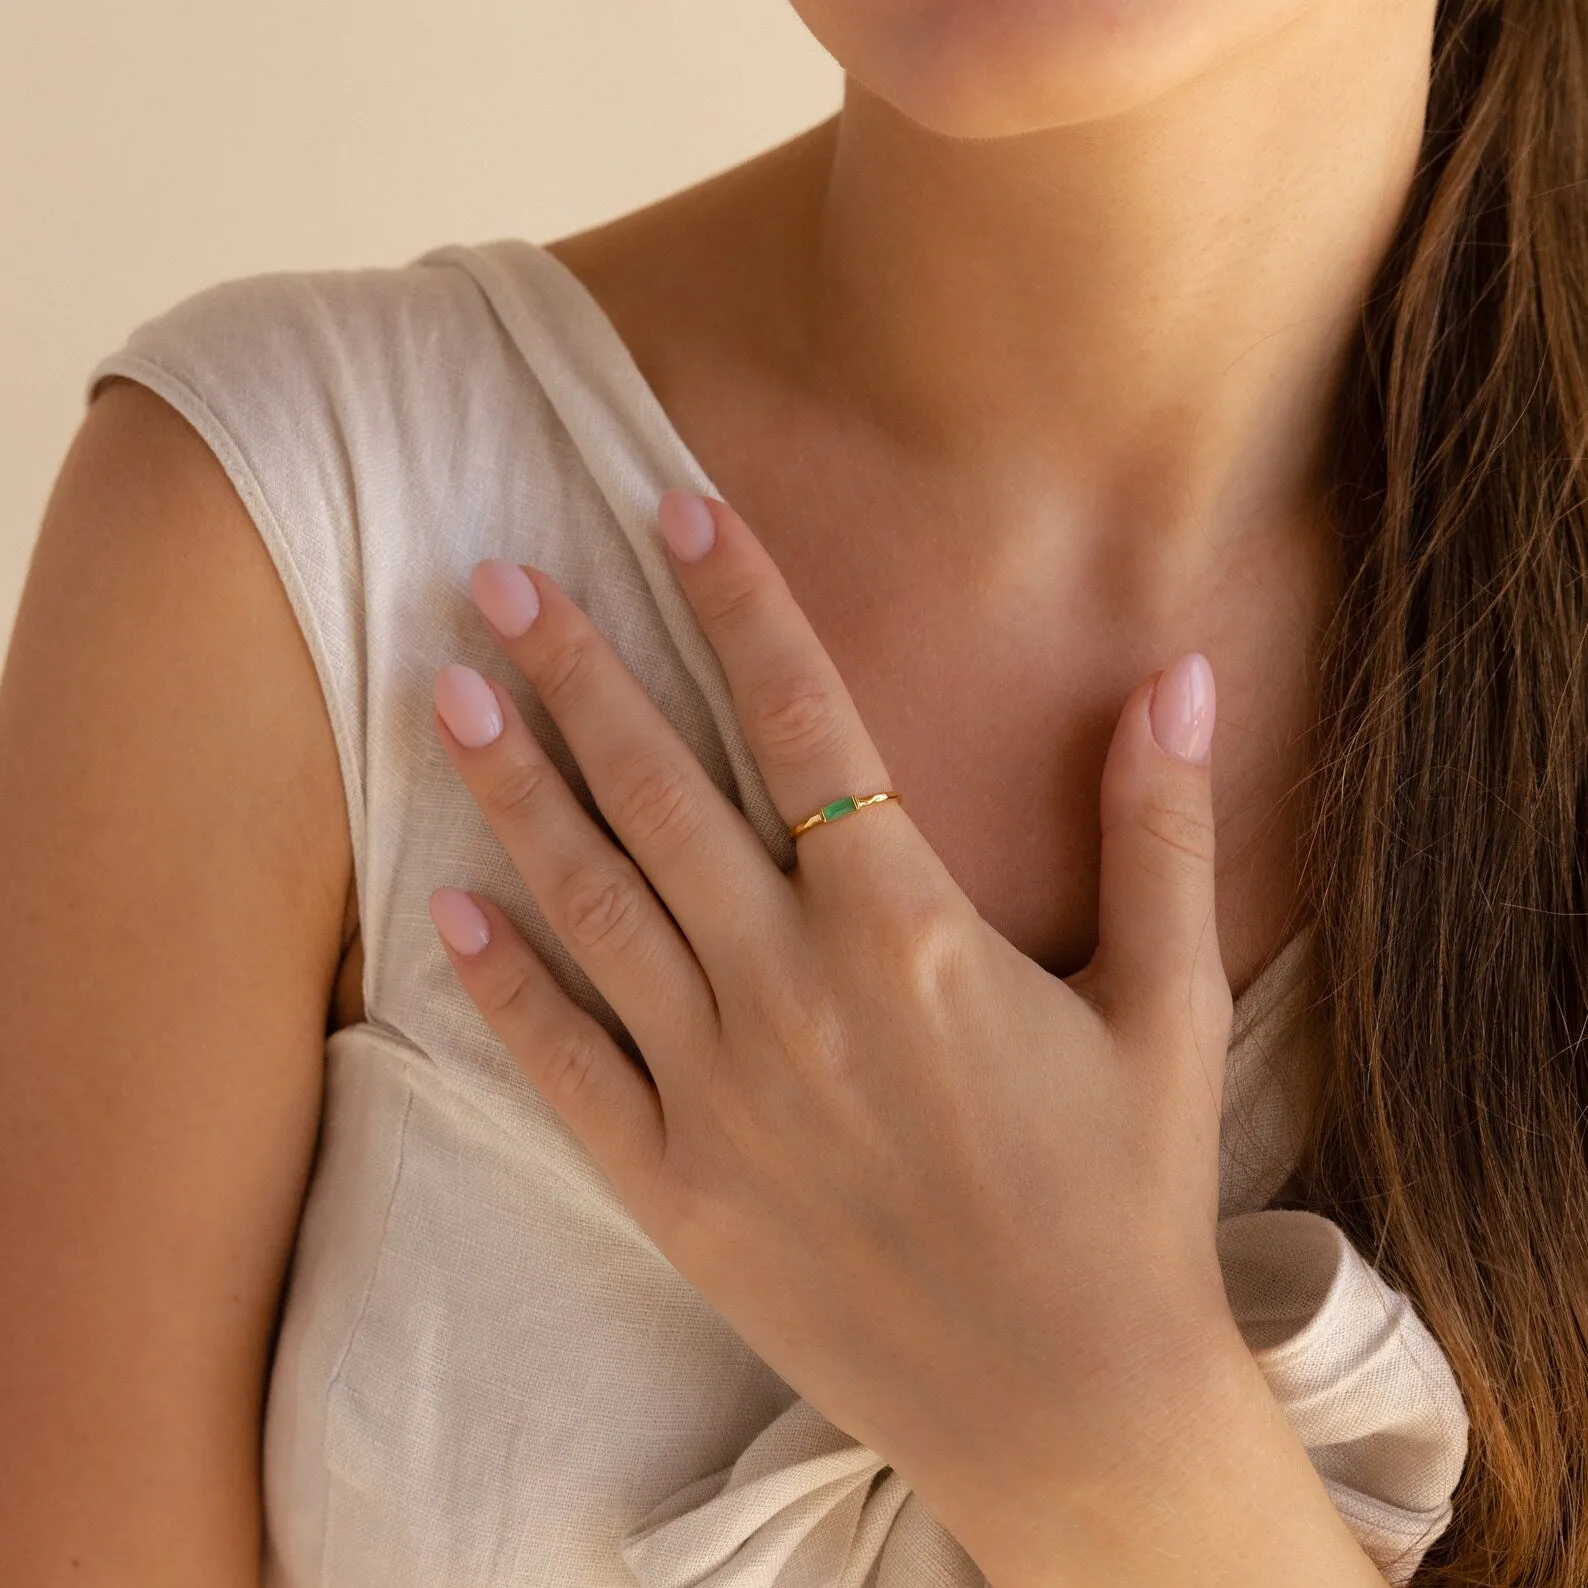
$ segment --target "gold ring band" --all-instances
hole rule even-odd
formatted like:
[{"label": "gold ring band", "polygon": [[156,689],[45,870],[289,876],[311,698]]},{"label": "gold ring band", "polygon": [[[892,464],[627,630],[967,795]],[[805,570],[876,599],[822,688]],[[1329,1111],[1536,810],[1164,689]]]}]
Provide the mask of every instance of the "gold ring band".
[{"label": "gold ring band", "polygon": [[899,791],[888,790],[865,795],[849,795],[825,805],[800,822],[788,828],[789,836],[795,839],[814,826],[830,823],[863,807],[892,799],[903,801]]}]

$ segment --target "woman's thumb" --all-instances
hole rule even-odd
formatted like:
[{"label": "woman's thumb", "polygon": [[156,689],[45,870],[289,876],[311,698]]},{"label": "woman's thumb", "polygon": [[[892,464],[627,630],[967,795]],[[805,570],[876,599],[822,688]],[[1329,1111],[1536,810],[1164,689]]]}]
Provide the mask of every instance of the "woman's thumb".
[{"label": "woman's thumb", "polygon": [[1086,991],[1115,1026],[1152,1030],[1183,1029],[1188,1019],[1198,1034],[1214,1038],[1228,1023],[1229,990],[1219,951],[1215,919],[1214,846],[1210,756],[1216,701],[1212,670],[1205,657],[1195,652],[1182,655],[1132,693],[1121,714],[1106,758],[1101,787],[1101,863],[1098,950],[1086,977]]}]

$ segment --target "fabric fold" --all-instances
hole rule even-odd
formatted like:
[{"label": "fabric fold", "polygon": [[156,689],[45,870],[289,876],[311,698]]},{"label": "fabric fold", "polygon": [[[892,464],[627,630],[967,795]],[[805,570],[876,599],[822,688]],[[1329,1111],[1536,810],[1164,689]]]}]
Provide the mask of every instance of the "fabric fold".
[{"label": "fabric fold", "polygon": [[[1448,1359],[1405,1297],[1390,1287],[1330,1219],[1300,1209],[1269,1206],[1295,1165],[1298,1105],[1316,1037],[1300,1003],[1305,932],[1286,946],[1242,996],[1232,1039],[1221,1121],[1219,1259],[1233,1316],[1269,1386],[1348,1527],[1390,1585],[1404,1585],[1451,1518],[1451,1499],[1465,1463],[1469,1420]],[[731,1465],[675,1492],[623,1539],[620,1553],[642,1588],[981,1588],[986,1581],[974,1563],[886,1462],[839,1430],[806,1401],[797,1399],[768,1424]]]},{"label": "fabric fold", "polygon": [[[979,1578],[904,1480],[805,1404],[654,1247],[557,1111],[536,1091],[457,982],[425,906],[441,881],[495,898],[578,1004],[634,1051],[621,1020],[562,945],[435,739],[430,685],[444,661],[496,669],[502,656],[467,595],[471,568],[501,555],[546,568],[584,609],[781,866],[793,849],[736,718],[719,665],[652,531],[665,487],[710,484],[599,304],[550,251],[517,241],[441,251],[401,268],[271,274],[214,285],[145,324],[90,374],[88,389],[115,375],[153,389],[192,424],[237,488],[285,588],[318,676],[336,742],[352,836],[364,957],[365,1020],[330,1035],[319,1133],[271,1363],[261,1456],[263,1581],[272,1588],[519,1588],[529,1581],[594,1588],[700,1582],[751,1588],[955,1588]],[[1247,1276],[1267,1361],[1344,1516],[1383,1550],[1419,1524],[1440,1528],[1459,1459],[1458,1424],[1428,1419],[1417,1381],[1393,1371],[1411,1327],[1317,1231],[1305,1253],[1269,1242],[1284,1225],[1265,1220],[1220,1238],[1279,1277]],[[1294,1142],[1292,1084],[1306,1068],[1286,1015],[1300,948],[1287,948],[1237,1001],[1220,1143],[1219,1219],[1280,1204]],[[577,795],[595,811],[573,755],[529,688],[507,680],[528,722]],[[1420,1387],[1442,1405],[1437,1358]]]},{"label": "fabric fold", "polygon": [[[1361,1547],[1392,1585],[1408,1582],[1426,1549],[1450,1521],[1450,1500],[1465,1461],[1467,1426],[1458,1388],[1439,1347],[1403,1298],[1385,1284],[1333,1223],[1307,1211],[1273,1209],[1236,1216],[1219,1226],[1220,1260],[1236,1321],[1272,1391]],[[622,1554],[642,1588],[919,1588],[923,1583],[978,1588],[986,1579],[881,1457],[843,1434],[806,1401],[799,1399],[768,1425],[731,1466],[672,1495],[622,1542]],[[909,1543],[895,1527],[913,1509]]]}]

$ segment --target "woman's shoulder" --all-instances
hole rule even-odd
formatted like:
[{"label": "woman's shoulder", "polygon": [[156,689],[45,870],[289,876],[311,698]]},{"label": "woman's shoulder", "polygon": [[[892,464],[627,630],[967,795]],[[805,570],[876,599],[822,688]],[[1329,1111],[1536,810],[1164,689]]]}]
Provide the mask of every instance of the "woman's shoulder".
[{"label": "woman's shoulder", "polygon": [[208,285],[143,323],[92,368],[86,387],[90,398],[115,378],[147,388],[178,413],[218,461],[270,554],[315,665],[338,749],[356,862],[363,869],[374,696],[390,687],[390,674],[450,642],[463,617],[461,593],[471,561],[496,551],[494,537],[523,517],[523,496],[556,509],[578,494],[560,421],[476,278],[456,261],[473,251],[451,246],[397,266],[257,273]]},{"label": "woman's shoulder", "polygon": [[[89,397],[114,376],[153,390],[188,421],[218,458],[274,554],[305,621],[325,633],[325,650],[360,649],[368,596],[401,584],[419,560],[468,543],[464,515],[487,521],[500,516],[525,478],[554,489],[576,463],[541,379],[504,321],[504,298],[517,292],[530,319],[545,320],[530,283],[513,273],[541,252],[531,243],[444,245],[402,265],[270,272],[224,280],[189,295],[135,328],[122,346],[99,360],[87,379]],[[492,296],[485,288],[489,264],[508,287]]]},{"label": "woman's shoulder", "polygon": [[402,422],[409,408],[432,404],[441,412],[453,388],[503,362],[506,351],[500,325],[476,282],[449,257],[469,251],[447,247],[400,265],[263,272],[219,281],[187,295],[134,328],[121,348],[101,359],[88,376],[89,395],[112,373],[140,379],[167,395],[197,399],[268,429],[274,418],[287,435],[310,439],[317,421],[344,432],[364,424]]}]

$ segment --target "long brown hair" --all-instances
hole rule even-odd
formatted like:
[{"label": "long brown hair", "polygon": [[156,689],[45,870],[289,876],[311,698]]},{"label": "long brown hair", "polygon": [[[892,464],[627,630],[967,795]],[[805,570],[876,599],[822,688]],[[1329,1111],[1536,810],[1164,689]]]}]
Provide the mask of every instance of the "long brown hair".
[{"label": "long brown hair", "polygon": [[1328,1032],[1328,1075],[1303,1161],[1303,1202],[1334,1217],[1416,1306],[1451,1358],[1473,1423],[1453,1524],[1425,1559],[1415,1584],[1502,1587],[1588,1585],[1588,794],[1588,0],[1441,0],[1423,155],[1400,229],[1367,306],[1361,342],[1338,409],[1333,482],[1345,567],[1344,594],[1323,645],[1321,747],[1308,787],[1311,817],[1303,894],[1314,920],[1313,988]]}]

